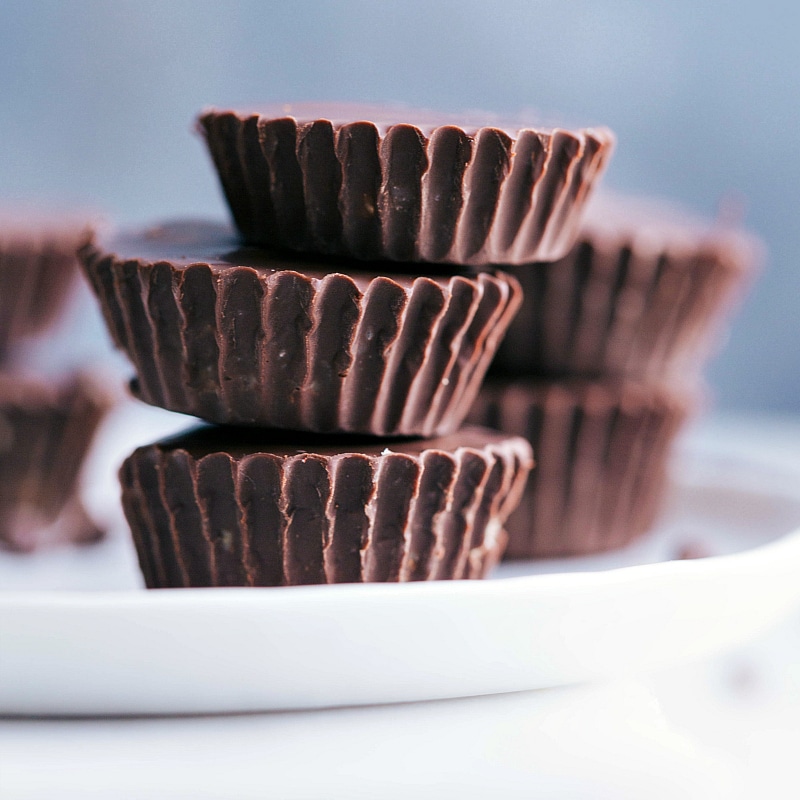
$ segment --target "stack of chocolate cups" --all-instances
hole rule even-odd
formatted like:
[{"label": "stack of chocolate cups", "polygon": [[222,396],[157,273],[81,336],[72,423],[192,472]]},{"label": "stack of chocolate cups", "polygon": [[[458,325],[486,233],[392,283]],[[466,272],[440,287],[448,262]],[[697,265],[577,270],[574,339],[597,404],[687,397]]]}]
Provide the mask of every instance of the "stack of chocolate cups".
[{"label": "stack of chocolate cups", "polygon": [[493,364],[491,376],[470,414],[470,421],[528,438],[538,459],[517,512],[507,522],[509,559],[589,554],[623,546],[653,526],[665,495],[671,447],[683,422],[706,397],[701,372],[719,337],[728,313],[761,258],[759,243],[731,225],[700,221],[669,207],[640,199],[597,195],[589,205],[577,243],[563,259],[508,268],[523,285],[524,301]]},{"label": "stack of chocolate cups", "polygon": [[374,110],[292,106],[245,114],[209,111],[199,119],[239,232],[211,223],[179,222],[95,242],[83,250],[83,261],[114,339],[136,365],[133,393],[146,402],[199,417],[216,425],[140,448],[122,464],[123,501],[148,587],[294,584],[482,577],[500,557],[506,544],[505,521],[520,499],[533,459],[525,438],[461,425],[522,297],[517,279],[491,265],[560,257],[573,242],[583,204],[613,146],[608,131],[533,131],[399,117],[385,122]]},{"label": "stack of chocolate cups", "polygon": [[107,409],[108,397],[88,375],[76,374],[57,381],[32,376],[25,354],[37,336],[46,343],[60,312],[65,306],[78,270],[76,251],[90,236],[86,220],[19,211],[0,214],[0,547],[25,553],[48,545],[94,542],[104,534],[88,515],[79,497],[79,474],[95,433]]}]

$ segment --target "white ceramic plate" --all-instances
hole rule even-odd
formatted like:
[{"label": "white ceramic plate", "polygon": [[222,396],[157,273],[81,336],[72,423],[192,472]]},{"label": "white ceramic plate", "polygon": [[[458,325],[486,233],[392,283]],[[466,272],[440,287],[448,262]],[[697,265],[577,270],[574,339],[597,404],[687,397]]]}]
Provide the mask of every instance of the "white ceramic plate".
[{"label": "white ceramic plate", "polygon": [[[458,697],[539,688],[622,675],[703,656],[750,638],[800,602],[800,471],[748,458],[720,457],[707,447],[678,459],[677,480],[664,521],[652,535],[626,550],[600,557],[503,566],[492,581],[251,589],[141,591],[129,545],[121,534],[94,550],[69,550],[32,557],[3,556],[0,561],[0,663],[0,714],[173,714],[310,708]],[[701,560],[673,560],[685,545],[715,554]]]}]

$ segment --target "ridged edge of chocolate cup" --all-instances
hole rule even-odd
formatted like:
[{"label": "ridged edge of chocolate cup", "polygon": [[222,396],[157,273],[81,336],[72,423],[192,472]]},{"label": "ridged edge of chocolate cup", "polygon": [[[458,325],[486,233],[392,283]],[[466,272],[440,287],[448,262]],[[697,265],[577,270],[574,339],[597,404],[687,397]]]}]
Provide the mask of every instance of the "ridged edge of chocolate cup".
[{"label": "ridged edge of chocolate cup", "polygon": [[239,424],[313,431],[432,436],[451,432],[460,426],[501,339],[522,298],[518,283],[504,274],[411,279],[371,278],[363,292],[351,276],[333,272],[319,279],[288,269],[268,274],[249,267],[215,267],[202,263],[176,269],[169,264],[119,260],[91,245],[82,249],[82,260],[115,343],[128,354],[137,372],[133,393],[147,403],[221,424]]},{"label": "ridged edge of chocolate cup", "polygon": [[499,558],[507,538],[502,525],[520,497],[532,461],[530,447],[524,439],[511,437],[498,441],[493,437],[483,447],[460,447],[452,451],[436,450],[436,441],[417,455],[386,450],[375,456],[344,452],[334,456],[309,453],[286,456],[257,453],[235,457],[223,451],[196,457],[182,448],[163,450],[157,444],[137,449],[121,466],[122,499],[148,588],[219,586],[272,586],[348,582],[402,581],[483,577]]},{"label": "ridged edge of chocolate cup", "polygon": [[517,264],[561,258],[574,241],[585,201],[603,171],[615,143],[613,134],[604,128],[575,131],[519,129],[510,133],[490,125],[473,130],[451,125],[424,127],[400,123],[383,128],[365,120],[334,124],[325,118],[301,122],[289,115],[278,118],[209,109],[198,118],[197,128],[206,142],[237,227],[248,242],[310,253],[345,256],[368,260],[426,261],[464,265]]},{"label": "ridged edge of chocolate cup", "polygon": [[62,308],[79,271],[78,266],[77,250],[90,239],[91,233],[88,225],[76,226],[74,230],[50,227],[44,222],[39,226],[3,228],[3,219],[0,215],[0,361],[5,361],[13,347],[21,338],[33,335],[45,329],[55,320]]},{"label": "ridged edge of chocolate cup", "polygon": [[[740,231],[676,229],[673,234],[648,235],[647,229],[637,232],[635,225],[605,229],[599,220],[585,230],[569,254],[557,262],[507,268],[523,285],[523,303],[498,351],[493,370],[512,374],[569,375],[591,378],[616,376],[641,381],[663,380],[668,375],[697,374],[714,351],[724,323],[763,259],[756,240]],[[658,221],[649,220],[650,234]]]},{"label": "ridged edge of chocolate cup", "polygon": [[667,486],[670,449],[679,429],[699,401],[702,392],[612,382],[519,380],[498,382],[488,380],[468,417],[470,424],[485,425],[507,434],[524,436],[532,445],[537,462],[519,505],[506,524],[509,537],[506,559],[525,559],[590,554],[622,547],[652,527],[660,510]]},{"label": "ridged edge of chocolate cup", "polygon": [[103,533],[90,518],[83,507],[77,494],[81,470],[97,429],[110,406],[110,398],[88,377],[78,376],[58,388],[7,373],[0,375],[0,531],[0,547],[21,551],[29,551],[52,545],[93,541],[102,537]]}]

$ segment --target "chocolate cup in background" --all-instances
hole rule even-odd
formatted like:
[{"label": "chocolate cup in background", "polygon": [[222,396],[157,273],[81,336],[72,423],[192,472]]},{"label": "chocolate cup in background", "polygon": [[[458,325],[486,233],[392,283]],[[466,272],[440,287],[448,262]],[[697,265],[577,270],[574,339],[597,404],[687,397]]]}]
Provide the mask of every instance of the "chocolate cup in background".
[{"label": "chocolate cup in background", "polygon": [[231,586],[261,586],[470,578],[481,578],[500,556],[506,538],[502,525],[519,498],[532,462],[530,445],[523,439],[474,428],[431,440],[398,440],[217,427],[206,427],[137,450],[121,465],[122,504],[130,526],[148,588]]},{"label": "chocolate cup in background", "polygon": [[85,220],[52,218],[31,214],[0,212],[0,362],[6,362],[20,339],[39,333],[53,322],[65,304],[78,273],[77,250],[91,238],[91,229]]},{"label": "chocolate cup in background", "polygon": [[325,272],[325,262],[300,262],[242,246],[226,226],[186,221],[88,246],[82,252],[83,261],[115,342],[128,354],[138,372],[132,391],[147,403],[214,422],[301,430],[392,435],[441,435],[457,429],[468,411],[499,342],[522,298],[516,281],[501,274],[433,277],[375,277],[367,273]]},{"label": "chocolate cup in background", "polygon": [[25,552],[56,545],[97,541],[104,535],[84,509],[78,494],[81,469],[98,427],[110,405],[110,398],[88,376],[80,375],[59,386],[11,373],[0,373],[0,547]]},{"label": "chocolate cup in background", "polygon": [[590,205],[579,241],[566,257],[556,262],[507,268],[523,286],[524,301],[498,352],[492,371],[516,374],[595,377],[618,376],[641,381],[663,380],[667,376],[697,375],[718,342],[724,322],[763,259],[762,248],[753,235],[687,217],[667,206],[638,199],[599,195]]},{"label": "chocolate cup in background", "polygon": [[261,113],[209,110],[200,115],[197,128],[206,141],[237,227],[248,242],[308,253],[346,256],[367,260],[427,261],[462,265],[517,264],[563,257],[574,241],[585,200],[602,173],[615,143],[613,134],[605,128],[576,130],[534,130],[524,125],[498,126],[487,120],[475,124],[427,112],[343,104],[295,104],[265,108]]},{"label": "chocolate cup in background", "polygon": [[627,383],[597,382],[576,380],[543,381],[525,380],[487,381],[469,416],[469,423],[491,427],[510,435],[522,435],[531,443],[537,461],[518,508],[506,523],[509,539],[506,558],[523,559],[591,554],[621,547],[648,530],[657,518],[668,482],[668,465],[672,442],[684,421],[700,400],[702,392]]}]

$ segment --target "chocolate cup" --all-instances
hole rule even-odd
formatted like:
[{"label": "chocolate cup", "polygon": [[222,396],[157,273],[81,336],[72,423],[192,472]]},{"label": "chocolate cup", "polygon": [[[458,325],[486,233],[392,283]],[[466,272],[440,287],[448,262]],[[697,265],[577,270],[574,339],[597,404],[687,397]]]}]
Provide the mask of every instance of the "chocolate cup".
[{"label": "chocolate cup", "polygon": [[88,516],[77,494],[80,471],[96,431],[109,406],[109,399],[87,378],[80,376],[61,387],[55,387],[8,373],[0,375],[0,547],[25,552],[53,545],[93,542],[105,534]]},{"label": "chocolate cup", "polygon": [[666,491],[671,443],[698,399],[690,392],[612,382],[515,380],[487,382],[469,416],[470,423],[490,426],[509,434],[524,436],[532,445],[536,458],[536,468],[531,474],[519,506],[506,523],[509,538],[506,559],[524,559],[591,554],[621,547],[649,529],[656,519]]},{"label": "chocolate cup", "polygon": [[464,265],[517,264],[561,258],[573,243],[584,202],[603,171],[614,145],[614,136],[605,128],[575,131],[532,129],[524,125],[454,124],[453,119],[408,110],[337,105],[295,104],[264,109],[262,113],[208,110],[199,117],[198,130],[205,139],[237,227],[248,242],[309,253],[344,256],[367,260],[427,261]]},{"label": "chocolate cup", "polygon": [[231,586],[273,586],[306,584],[480,578],[497,561],[507,538],[501,526],[518,501],[533,460],[526,440],[472,427],[434,440],[377,440],[371,437],[327,436],[231,428],[204,428],[136,450],[121,466],[122,504],[130,525],[148,588]]},{"label": "chocolate cup", "polygon": [[87,223],[74,220],[60,220],[37,216],[10,215],[0,212],[0,363],[7,362],[19,340],[42,331],[52,323],[63,306],[78,272],[77,251],[91,236]]},{"label": "chocolate cup", "polygon": [[679,216],[672,209],[649,206],[642,200],[599,197],[591,205],[580,239],[567,256],[557,262],[507,268],[523,286],[524,301],[498,352],[493,369],[498,372],[548,376],[617,377],[649,382],[671,376],[697,375],[713,351],[724,322],[762,257],[758,241],[743,232]]},{"label": "chocolate cup", "polygon": [[498,273],[464,277],[377,277],[363,273],[324,272],[325,264],[292,261],[254,248],[243,248],[226,227],[208,224],[178,223],[84,248],[82,258],[116,344],[130,356],[138,375],[131,388],[145,402],[214,422],[326,432],[345,432],[384,435],[441,435],[457,429],[469,409],[500,340],[521,299],[517,282]]}]

